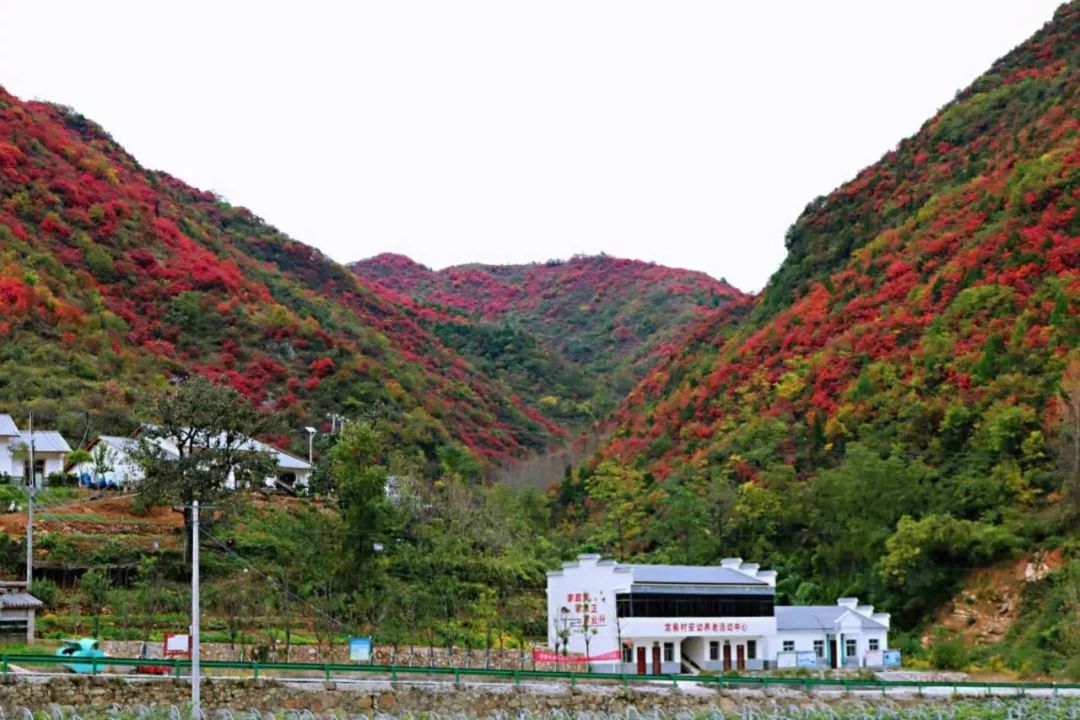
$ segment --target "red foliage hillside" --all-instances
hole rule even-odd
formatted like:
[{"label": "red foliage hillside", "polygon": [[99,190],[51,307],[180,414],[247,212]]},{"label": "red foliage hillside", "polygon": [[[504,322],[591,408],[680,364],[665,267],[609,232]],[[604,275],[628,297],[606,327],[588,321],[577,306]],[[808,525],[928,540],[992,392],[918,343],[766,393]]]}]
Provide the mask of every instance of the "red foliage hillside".
[{"label": "red foliage hillside", "polygon": [[442,309],[482,321],[515,324],[534,334],[541,344],[607,388],[609,402],[619,399],[700,315],[745,295],[722,280],[718,281],[702,273],[669,268],[646,262],[601,256],[516,266],[465,265],[434,272],[401,255],[385,254],[352,264],[351,268],[364,279]]},{"label": "red foliage hillside", "polygon": [[228,382],[281,420],[287,432],[322,420],[329,411],[377,416],[391,438],[434,456],[441,445],[458,442],[486,458],[500,458],[542,448],[560,429],[488,379],[418,324],[420,309],[410,302],[398,304],[390,292],[358,282],[355,276],[311,248],[287,238],[250,213],[163,174],[144,170],[100,128],[68,108],[20,100],[0,90],[0,356],[0,406],[11,413],[28,400],[76,438],[82,434],[82,410],[89,410],[95,429],[119,432],[135,420],[134,404],[174,374],[199,373]]},{"label": "red foliage hillside", "polygon": [[[646,455],[662,476],[679,466],[706,467],[738,459],[746,478],[773,462],[795,463],[805,473],[820,465],[825,447],[834,452],[852,440],[897,444],[937,457],[965,450],[979,431],[1008,416],[1017,422],[997,456],[1019,453],[1023,438],[1044,428],[1066,355],[1078,345],[1077,303],[1080,298],[1080,72],[1077,55],[1080,8],[1075,3],[1060,10],[1055,22],[1001,61],[893,151],[828,196],[814,200],[788,233],[789,257],[770,282],[748,323],[717,348],[710,341],[716,321],[699,329],[690,343],[635,390],[620,413],[622,427],[607,453],[628,460]],[[962,410],[966,417],[960,436],[943,442],[942,435]]]}]

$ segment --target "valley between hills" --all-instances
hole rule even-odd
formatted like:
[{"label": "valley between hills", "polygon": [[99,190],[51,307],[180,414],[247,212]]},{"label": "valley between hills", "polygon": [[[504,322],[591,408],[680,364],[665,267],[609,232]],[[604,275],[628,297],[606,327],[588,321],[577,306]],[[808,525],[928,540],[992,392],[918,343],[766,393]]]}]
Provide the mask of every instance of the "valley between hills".
[{"label": "valley between hills", "polygon": [[[293,645],[327,646],[349,635],[372,635],[378,645],[482,649],[522,647],[545,637],[544,574],[582,551],[640,563],[711,565],[734,555],[778,571],[777,600],[810,605],[853,595],[892,615],[892,642],[913,665],[1012,676],[1080,679],[1080,3],[1074,1],[873,164],[809,203],[786,233],[787,257],[761,293],[753,296],[702,273],[602,255],[515,266],[469,265],[434,271],[402,255],[380,254],[345,266],[268,225],[252,211],[140,165],[104,129],[72,108],[0,94],[0,411],[57,430],[75,447],[161,421],[159,400],[190,378],[207,378],[242,405],[260,440],[306,458],[311,438],[314,467],[306,494],[222,493],[206,528],[207,637],[254,657],[286,656]],[[156,640],[186,623],[184,520],[169,493],[86,491],[58,475],[41,494],[34,587],[48,607],[38,626],[48,640],[91,633],[116,640]],[[13,580],[22,572],[24,487],[0,483],[0,573]]]}]

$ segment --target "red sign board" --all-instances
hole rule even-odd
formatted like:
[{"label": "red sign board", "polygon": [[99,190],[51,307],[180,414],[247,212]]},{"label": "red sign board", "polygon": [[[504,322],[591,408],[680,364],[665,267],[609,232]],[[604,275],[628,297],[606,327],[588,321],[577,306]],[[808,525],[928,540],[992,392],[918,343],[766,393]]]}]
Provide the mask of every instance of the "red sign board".
[{"label": "red sign board", "polygon": [[588,657],[584,656],[562,656],[555,652],[546,650],[534,649],[533,654],[533,659],[537,662],[585,663],[589,662],[610,661],[616,661],[620,659],[620,654],[618,650],[614,650],[603,654]]}]

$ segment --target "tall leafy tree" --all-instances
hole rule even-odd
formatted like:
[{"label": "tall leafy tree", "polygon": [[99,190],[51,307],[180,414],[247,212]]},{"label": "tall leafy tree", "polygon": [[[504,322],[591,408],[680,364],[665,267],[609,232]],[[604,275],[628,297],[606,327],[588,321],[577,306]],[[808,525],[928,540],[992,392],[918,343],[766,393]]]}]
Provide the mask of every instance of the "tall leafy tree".
[{"label": "tall leafy tree", "polygon": [[217,384],[200,376],[194,376],[154,400],[152,411],[158,422],[143,428],[134,457],[144,472],[144,478],[139,487],[139,494],[151,505],[170,501],[185,506],[186,555],[190,546],[191,530],[190,506],[196,499],[205,504],[222,497],[231,479],[237,487],[254,484],[274,472],[275,462],[268,453],[255,450],[250,442],[254,436],[267,429],[268,419],[260,415],[235,389]]},{"label": "tall leafy tree", "polygon": [[385,454],[381,434],[368,422],[351,422],[343,428],[340,438],[329,453],[330,472],[338,488],[338,499],[341,511],[344,537],[343,548],[345,555],[342,571],[343,579],[349,587],[355,588],[372,581],[377,574],[377,551],[385,544],[385,531],[393,508],[386,495],[387,468],[380,463]]}]

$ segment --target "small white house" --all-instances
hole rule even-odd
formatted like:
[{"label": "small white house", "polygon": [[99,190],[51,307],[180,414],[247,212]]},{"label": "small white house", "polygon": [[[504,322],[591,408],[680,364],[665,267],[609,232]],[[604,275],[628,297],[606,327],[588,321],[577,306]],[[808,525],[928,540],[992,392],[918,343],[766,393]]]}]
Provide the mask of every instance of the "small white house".
[{"label": "small white house", "polygon": [[[139,442],[136,438],[129,438],[103,435],[95,439],[88,448],[91,454],[103,451],[108,469],[101,478],[95,477],[95,462],[81,463],[71,469],[82,479],[92,479],[96,482],[103,480],[108,484],[123,487],[132,487],[144,478],[144,473],[134,458]],[[254,452],[266,452],[276,460],[276,474],[264,478],[264,487],[284,487],[291,490],[307,487],[312,467],[308,462],[277,448],[250,438],[243,443],[242,449]],[[157,443],[167,457],[180,457],[176,446],[160,438]],[[236,489],[235,478],[230,474],[226,481],[226,488]]]},{"label": "small white house", "polygon": [[779,606],[775,608],[777,625],[778,665],[793,667],[810,665],[801,659],[813,652],[814,667],[880,667],[883,663],[883,651],[887,649],[887,639],[890,617],[887,613],[875,613],[873,606],[858,604],[857,598],[840,598],[835,606]]},{"label": "small white house", "polygon": [[10,415],[0,415],[0,473],[6,473],[19,483],[26,484],[26,479],[30,474],[30,467],[29,451],[32,443],[35,466],[32,473],[36,487],[43,487],[50,474],[63,472],[66,455],[71,452],[71,448],[59,432],[50,430],[34,430],[32,434],[28,431],[20,431]]}]

